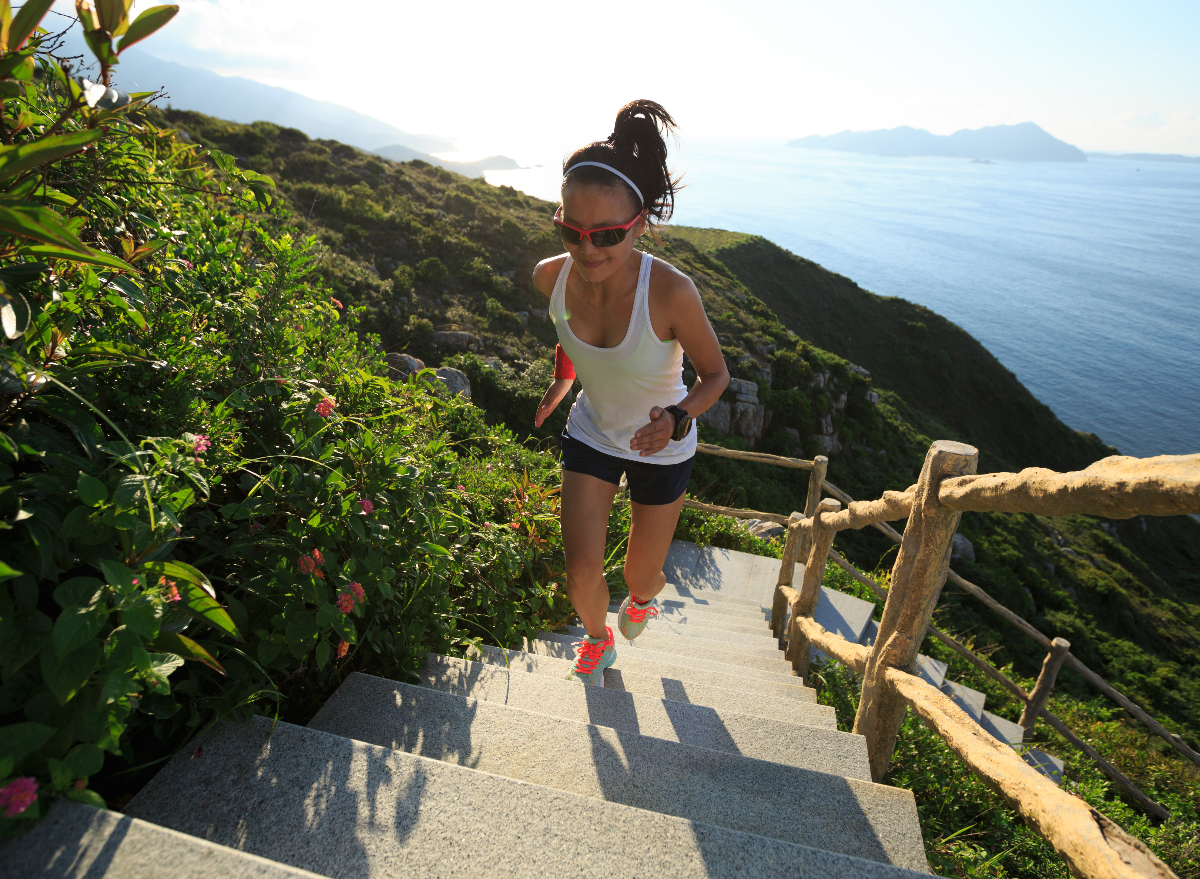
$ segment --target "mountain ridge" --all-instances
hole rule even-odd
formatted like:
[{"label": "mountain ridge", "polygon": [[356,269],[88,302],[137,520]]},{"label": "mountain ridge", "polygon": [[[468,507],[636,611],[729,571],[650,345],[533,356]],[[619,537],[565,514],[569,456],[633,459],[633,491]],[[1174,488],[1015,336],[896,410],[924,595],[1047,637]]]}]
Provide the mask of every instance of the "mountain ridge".
[{"label": "mountain ridge", "polygon": [[991,159],[1011,161],[1059,161],[1082,162],[1088,159],[1083,151],[1054,137],[1032,122],[1013,125],[1000,125],[974,129],[962,129],[950,135],[935,135],[925,130],[907,126],[869,131],[845,131],[830,135],[813,135],[789,141],[788,147],[854,152],[893,157],[939,156],[944,157]]}]

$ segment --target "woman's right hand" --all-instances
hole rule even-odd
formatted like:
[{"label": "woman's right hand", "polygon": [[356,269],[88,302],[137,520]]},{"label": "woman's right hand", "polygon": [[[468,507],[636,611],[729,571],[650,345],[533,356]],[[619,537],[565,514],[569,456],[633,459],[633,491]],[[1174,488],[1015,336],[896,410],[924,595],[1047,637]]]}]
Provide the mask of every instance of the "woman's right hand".
[{"label": "woman's right hand", "polygon": [[540,428],[545,421],[565,396],[573,383],[573,379],[555,379],[548,388],[535,413],[534,426]]}]

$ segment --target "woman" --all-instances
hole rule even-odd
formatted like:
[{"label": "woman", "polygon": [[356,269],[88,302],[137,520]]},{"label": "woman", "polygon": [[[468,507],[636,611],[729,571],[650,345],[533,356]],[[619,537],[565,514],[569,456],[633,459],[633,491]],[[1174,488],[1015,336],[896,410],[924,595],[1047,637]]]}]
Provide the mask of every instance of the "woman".
[{"label": "woman", "polygon": [[[540,263],[533,273],[534,284],[548,299],[560,342],[554,380],[534,416],[538,427],[568,392],[577,369],[583,389],[573,406],[562,439],[561,525],[566,558],[568,595],[586,631],[570,676],[602,687],[604,670],[616,660],[614,637],[606,622],[610,597],[603,569],[608,516],[623,472],[628,478],[632,520],[623,574],[630,591],[618,614],[618,628],[631,642],[657,612],[655,597],[666,584],[663,566],[680,512],[696,449],[694,418],[715,404],[730,380],[717,340],[693,281],[670,265],[633,248],[637,237],[671,216],[677,182],[667,169],[665,134],[674,130],[674,119],[657,103],[639,99],[620,109],[610,138],[579,148],[563,163],[562,204],[553,219],[568,252]],[[682,358],[686,352],[698,376],[690,391],[682,382]]]}]

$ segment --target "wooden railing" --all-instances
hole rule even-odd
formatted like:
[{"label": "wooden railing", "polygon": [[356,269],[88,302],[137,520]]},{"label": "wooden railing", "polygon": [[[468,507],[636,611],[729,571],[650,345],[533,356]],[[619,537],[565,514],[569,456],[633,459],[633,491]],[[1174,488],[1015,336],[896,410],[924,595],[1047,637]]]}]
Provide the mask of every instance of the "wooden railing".
[{"label": "wooden railing", "polygon": [[[805,509],[786,518],[788,528],[770,622],[777,637],[786,637],[787,656],[798,673],[806,675],[812,646],[863,675],[863,686],[853,732],[865,736],[873,779],[880,780],[888,768],[906,711],[912,708],[986,783],[1005,797],[1059,852],[1074,875],[1085,877],[1157,877],[1174,875],[1146,846],[1081,800],[1064,792],[1026,764],[1013,749],[991,737],[946,695],[911,673],[925,635],[930,633],[1016,695],[1025,706],[1021,724],[1028,734],[1040,716],[1095,762],[1150,812],[1165,819],[1165,811],[1044,708],[1058,671],[1065,662],[1192,761],[1200,764],[1200,755],[1074,657],[1064,639],[1051,639],[948,569],[952,539],[962,512],[991,510],[1055,516],[1082,513],[1116,518],[1200,512],[1200,455],[1106,459],[1074,474],[1032,469],[1016,474],[976,474],[978,450],[958,442],[938,441],[930,447],[918,482],[903,492],[887,492],[877,501],[857,502],[825,480],[827,459],[804,460],[722,449],[701,444],[700,452],[811,471]],[[1045,646],[1049,652],[1032,695],[964,645],[931,625],[932,613],[947,577]],[[886,602],[875,643],[870,649],[825,631],[813,618],[827,560],[832,559]],[[831,548],[837,530],[873,526],[901,543],[887,592]],[[714,512],[780,521],[785,518],[691,502],[685,505]],[[800,590],[791,586],[798,557],[806,559]],[[886,522],[907,519],[903,536]],[[820,500],[823,491],[835,496]]]}]

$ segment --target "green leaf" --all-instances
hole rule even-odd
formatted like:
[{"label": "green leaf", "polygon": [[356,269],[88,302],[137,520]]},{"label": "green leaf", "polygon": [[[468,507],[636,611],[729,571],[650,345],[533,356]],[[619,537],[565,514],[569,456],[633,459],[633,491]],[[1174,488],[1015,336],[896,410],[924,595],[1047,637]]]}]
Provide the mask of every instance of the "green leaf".
[{"label": "green leaf", "polygon": [[105,623],[107,615],[104,607],[93,606],[68,608],[56,618],[52,632],[52,642],[60,658],[66,656],[94,639]]},{"label": "green leaf", "polygon": [[7,41],[7,51],[14,51],[22,46],[37,27],[39,23],[53,4],[54,0],[26,0],[14,18],[10,26]]},{"label": "green leaf", "polygon": [[199,661],[224,675],[224,669],[211,654],[196,642],[186,636],[169,632],[161,632],[151,645],[160,652],[173,653],[187,660]]},{"label": "green leaf", "polygon": [[439,555],[446,556],[450,555],[450,551],[444,547],[433,543],[423,542],[416,547],[427,553],[434,555]]},{"label": "green leaf", "polygon": [[332,648],[328,641],[323,640],[318,643],[315,652],[315,656],[318,667],[323,668],[328,664]]},{"label": "green leaf", "polygon": [[136,587],[133,582],[135,575],[133,571],[124,565],[111,559],[100,559],[99,565],[108,583],[118,594],[127,595],[133,593]]},{"label": "green leaf", "polygon": [[23,255],[51,259],[61,259],[73,261],[79,263],[101,266],[122,271],[137,272],[137,269],[115,256],[91,249],[85,248],[84,253],[52,245],[32,245],[21,248],[19,252]]},{"label": "green leaf", "polygon": [[6,337],[10,339],[15,339],[22,335],[28,328],[31,317],[31,310],[27,302],[21,294],[14,290],[6,290],[0,284],[0,324]]},{"label": "green leaf", "polygon": [[87,506],[96,507],[108,499],[108,489],[101,480],[81,472],[77,484],[76,493],[79,499]]},{"label": "green leaf", "polygon": [[122,669],[114,669],[105,681],[101,692],[100,705],[108,705],[121,698],[140,689],[139,685]]},{"label": "green leaf", "polygon": [[67,790],[65,796],[69,799],[80,802],[98,809],[107,810],[107,804],[101,796],[89,788],[78,790],[72,788]]},{"label": "green leaf", "polygon": [[84,130],[43,138],[14,146],[0,147],[0,179],[12,177],[44,163],[54,161],[75,153],[100,140],[104,133],[102,128]]},{"label": "green leaf", "polygon": [[102,430],[87,410],[74,402],[55,396],[42,396],[37,399],[39,408],[67,426],[92,461],[99,461],[99,444],[105,441]]},{"label": "green leaf", "polygon": [[56,650],[49,646],[41,652],[41,668],[44,681],[60,705],[65,705],[86,685],[92,672],[100,661],[102,653],[100,644],[95,641],[90,641],[61,659]]},{"label": "green leaf", "polygon": [[155,562],[144,564],[143,569],[156,580],[160,576],[165,576],[169,579],[184,580],[197,585],[215,599],[216,593],[211,583],[203,573],[191,565],[173,560],[172,562]]},{"label": "green leaf", "polygon": [[0,201],[0,233],[33,240],[65,249],[74,258],[89,254],[88,249],[65,224],[61,215],[49,208],[29,202],[10,200]]},{"label": "green leaf", "polygon": [[103,766],[104,758],[103,753],[99,747],[91,743],[82,743],[74,746],[66,756],[63,761],[66,767],[75,777],[86,778],[99,772]]},{"label": "green leaf", "polygon": [[17,577],[22,576],[23,572],[13,568],[3,561],[0,561],[0,582]]},{"label": "green leaf", "polygon": [[9,759],[15,764],[20,762],[24,757],[42,747],[57,731],[52,727],[37,723],[19,723],[0,727],[0,754]]},{"label": "green leaf", "polygon": [[117,44],[117,53],[119,54],[132,45],[148,37],[168,23],[179,12],[179,5],[160,5],[146,10],[137,17]]},{"label": "green leaf", "polygon": [[158,634],[161,620],[159,610],[151,603],[147,601],[128,606],[122,609],[121,616],[122,623],[131,631],[139,635],[148,641],[152,641]]}]

